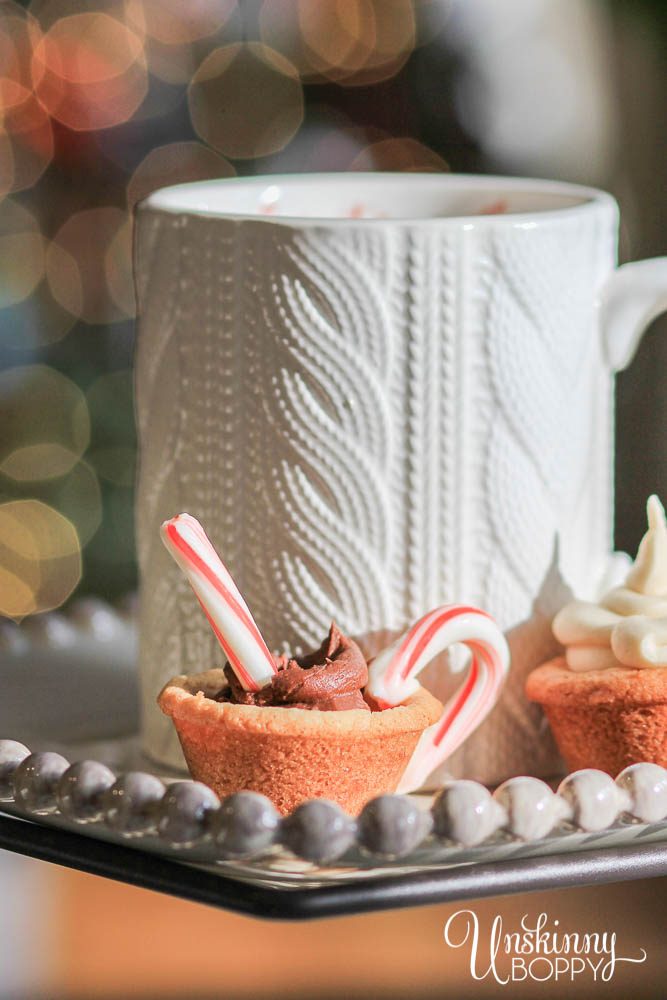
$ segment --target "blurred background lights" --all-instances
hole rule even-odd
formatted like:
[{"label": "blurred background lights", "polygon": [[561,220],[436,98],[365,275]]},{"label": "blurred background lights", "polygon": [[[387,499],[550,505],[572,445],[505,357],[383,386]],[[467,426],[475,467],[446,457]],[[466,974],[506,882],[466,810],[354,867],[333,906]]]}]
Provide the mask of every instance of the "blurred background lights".
[{"label": "blurred background lights", "polygon": [[276,50],[289,59],[304,80],[317,74],[308,52],[300,27],[300,0],[264,0],[259,12],[258,25],[261,39],[268,46]]},{"label": "blurred background lights", "polygon": [[15,175],[13,150],[11,141],[5,132],[0,131],[0,201],[8,192],[12,191]]},{"label": "blurred background lights", "polygon": [[110,240],[104,255],[103,267],[108,292],[111,299],[120,312],[129,318],[135,315],[135,299],[131,267],[132,255],[132,226],[130,217],[125,217]]},{"label": "blurred background lights", "polygon": [[10,368],[0,373],[0,423],[3,431],[0,440],[0,472],[14,480],[27,481],[44,480],[61,476],[70,471],[87,448],[90,437],[90,421],[85,395],[72,381],[53,369],[43,365]]},{"label": "blurred background lights", "polygon": [[11,164],[11,170],[0,167],[0,194],[31,188],[39,179],[52,161],[54,150],[54,140],[51,119],[31,91],[25,91],[25,99],[5,109],[2,123],[3,129],[0,133],[1,145],[8,164]]},{"label": "blurred background lights", "polygon": [[221,29],[237,6],[235,0],[187,0],[187,4],[181,0],[127,0],[125,7],[128,21],[133,27],[167,45],[182,45],[210,36]]},{"label": "blurred background lights", "polygon": [[127,200],[130,207],[159,188],[185,182],[235,176],[236,172],[232,165],[213,150],[196,141],[171,143],[155,148],[142,160],[133,173],[127,187]]},{"label": "blurred background lights", "polygon": [[[550,175],[611,188],[622,201],[621,255],[664,254],[664,218],[655,183],[659,145],[654,118],[662,100],[662,37],[656,28],[659,0],[633,5],[603,0],[537,0],[504,4],[485,0],[0,0],[0,503],[35,500],[66,518],[77,532],[85,563],[84,588],[115,596],[137,585],[133,541],[133,493],[136,459],[132,382],[135,306],[132,272],[132,214],[137,202],[163,186],[242,174],[352,170],[441,171]],[[40,559],[14,583],[23,607],[38,606]],[[262,210],[271,215],[276,206],[269,198]]]},{"label": "blurred background lights", "polygon": [[151,75],[163,82],[174,85],[173,93],[178,96],[178,102],[182,103],[182,92],[180,88],[189,82],[197,67],[206,56],[210,50],[208,46],[200,41],[187,44],[179,44],[166,45],[149,36],[145,41],[145,51],[148,67]]},{"label": "blurred background lights", "polygon": [[80,580],[82,567],[80,542],[75,528],[68,519],[48,505],[34,499],[26,499],[0,504],[0,614],[18,620],[29,614],[55,608],[68,598]]},{"label": "blurred background lights", "polygon": [[33,291],[43,276],[45,264],[44,240],[35,217],[24,206],[7,197],[0,205],[0,260],[2,264],[0,275],[0,310],[20,302]]},{"label": "blurred background lights", "polygon": [[394,75],[407,59],[415,45],[415,22],[412,0],[338,0],[334,3],[318,3],[313,0],[301,0],[299,6],[300,24],[304,41],[311,55],[313,67],[327,77],[348,86],[364,86],[379,82]]},{"label": "blurred background lights", "polygon": [[239,7],[233,0],[199,0],[186,6],[176,0],[128,0],[126,5],[127,21],[135,30],[144,32],[144,49],[150,73],[161,80],[173,84],[187,84],[200,64],[213,49],[223,44],[241,40],[245,32]]},{"label": "blurred background lights", "polygon": [[303,119],[303,96],[302,87],[295,67],[275,50],[256,42],[232,44],[218,48],[206,58],[191,81],[188,93],[189,108],[193,126],[200,137],[215,149],[233,159],[259,157],[281,150],[296,133]]},{"label": "blurred background lights", "polygon": [[56,300],[71,313],[90,324],[112,322],[133,315],[134,311],[131,260],[131,244],[127,212],[112,206],[83,210],[71,216],[58,231],[48,249],[46,259],[47,276],[51,290]]},{"label": "blurred background lights", "polygon": [[368,0],[336,0],[332,3],[325,4],[312,0],[299,0],[299,22],[302,36],[314,68],[324,75],[331,73],[340,78],[361,68],[373,44],[375,32],[375,21],[372,2]]},{"label": "blurred background lights", "polygon": [[75,464],[69,474],[63,477],[50,480],[40,486],[39,498],[61,513],[75,526],[81,545],[85,546],[96,533],[100,525],[103,512],[102,493],[96,470],[84,459]]},{"label": "blurred background lights", "polygon": [[55,22],[35,47],[32,59],[33,81],[36,95],[50,115],[74,130],[89,130],[105,128],[125,122],[138,107],[147,92],[147,72],[142,38],[118,20],[100,11],[69,16]]},{"label": "blurred background lights", "polygon": [[0,20],[0,109],[4,111],[23,102],[30,93],[32,86],[30,67],[31,54],[41,35],[40,28],[36,19],[11,0],[5,0],[2,5],[2,16]]},{"label": "blurred background lights", "polygon": [[332,80],[346,86],[364,86],[389,78],[399,70],[415,46],[416,28],[413,3],[409,0],[334,0],[324,3],[319,0],[264,0],[259,15],[259,26],[262,40],[290,58],[307,81]]}]

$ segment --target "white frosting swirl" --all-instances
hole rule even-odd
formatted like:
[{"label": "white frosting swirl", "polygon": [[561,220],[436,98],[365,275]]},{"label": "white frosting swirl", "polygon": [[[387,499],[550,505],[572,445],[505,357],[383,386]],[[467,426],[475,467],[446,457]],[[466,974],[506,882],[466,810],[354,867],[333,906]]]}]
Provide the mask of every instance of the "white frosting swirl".
[{"label": "white frosting swirl", "polygon": [[580,601],[570,602],[556,616],[553,623],[554,636],[566,647],[566,662],[574,672],[623,666],[638,668],[667,668],[667,526],[664,509],[657,496],[653,495],[648,499],[647,508],[649,529],[642,540],[635,561],[627,575],[625,584],[608,591],[598,604]]}]

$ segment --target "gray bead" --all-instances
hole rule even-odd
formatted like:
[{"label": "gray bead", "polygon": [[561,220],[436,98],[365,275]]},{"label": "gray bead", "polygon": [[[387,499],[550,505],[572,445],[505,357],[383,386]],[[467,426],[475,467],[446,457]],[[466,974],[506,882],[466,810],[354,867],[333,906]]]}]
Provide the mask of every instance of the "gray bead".
[{"label": "gray bead", "polygon": [[475,846],[485,841],[505,825],[509,819],[503,806],[494,799],[486,787],[476,782],[468,780],[458,780],[450,783],[442,790],[433,804],[432,811],[435,835],[440,838],[453,841],[466,846]]},{"label": "gray bead", "polygon": [[616,777],[616,782],[621,789],[627,792],[630,800],[629,809],[635,817],[647,823],[658,822],[667,816],[667,770],[659,765],[648,762],[640,762],[627,767]]},{"label": "gray bead", "polygon": [[41,752],[27,756],[17,768],[14,777],[14,793],[16,803],[27,811],[36,814],[47,814],[57,810],[57,787],[60,779],[69,766],[69,762],[60,754],[52,752]]},{"label": "gray bead", "polygon": [[339,805],[327,799],[314,799],[299,806],[287,817],[282,821],[280,828],[280,838],[283,844],[299,857],[320,864],[332,861],[341,856],[354,842],[356,827],[354,820],[345,813]]},{"label": "gray bead", "polygon": [[584,831],[593,832],[608,828],[615,822],[618,816],[629,804],[629,798],[607,773],[594,769],[583,769],[570,774],[561,782],[557,794],[568,802],[572,811],[572,822]]},{"label": "gray bead", "polygon": [[211,835],[217,847],[217,852],[220,857],[251,857],[265,852],[273,843],[280,819],[279,814],[269,799],[258,793],[250,791],[243,791],[225,799],[217,811],[211,818]]},{"label": "gray bead", "polygon": [[77,822],[85,823],[99,821],[104,814],[103,799],[104,794],[115,782],[115,774],[102,763],[91,760],[84,760],[71,765],[65,772],[58,783],[57,794],[58,805],[61,812]]},{"label": "gray bead", "polygon": [[158,834],[173,847],[189,847],[200,841],[208,834],[212,811],[217,809],[220,804],[218,797],[209,787],[197,781],[184,781],[170,784],[158,810]]},{"label": "gray bead", "polygon": [[152,774],[133,771],[121,776],[102,796],[102,805],[106,822],[109,827],[126,837],[138,837],[155,830],[157,823],[159,805],[166,791],[164,783]]},{"label": "gray bead", "polygon": [[547,784],[538,779],[526,776],[521,776],[505,781],[493,794],[494,799],[505,808],[508,816],[510,832],[517,837],[527,841],[542,839],[563,819],[569,819],[571,815],[571,808],[565,800],[554,794]]},{"label": "gray bead", "polygon": [[13,740],[0,740],[0,801],[14,801],[14,774],[20,763],[30,754],[30,750],[21,743]]},{"label": "gray bead", "polygon": [[403,857],[415,849],[430,832],[432,823],[430,813],[419,809],[413,800],[406,796],[387,794],[378,797],[366,804],[358,820],[358,838],[361,845],[373,854],[388,857]]}]

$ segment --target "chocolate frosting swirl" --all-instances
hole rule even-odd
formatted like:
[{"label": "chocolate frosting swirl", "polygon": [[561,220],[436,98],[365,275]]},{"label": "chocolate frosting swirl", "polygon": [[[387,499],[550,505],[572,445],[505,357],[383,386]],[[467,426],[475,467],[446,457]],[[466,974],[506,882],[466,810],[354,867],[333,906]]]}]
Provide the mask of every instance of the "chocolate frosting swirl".
[{"label": "chocolate frosting swirl", "polygon": [[278,670],[269,684],[257,692],[245,691],[228,663],[223,670],[229,685],[218,697],[222,700],[244,705],[297,707],[310,710],[335,711],[354,709],[371,710],[360,691],[369,681],[366,660],[355,642],[341,632],[332,621],[328,636],[317,650],[301,657],[290,658],[285,654],[273,657]]}]

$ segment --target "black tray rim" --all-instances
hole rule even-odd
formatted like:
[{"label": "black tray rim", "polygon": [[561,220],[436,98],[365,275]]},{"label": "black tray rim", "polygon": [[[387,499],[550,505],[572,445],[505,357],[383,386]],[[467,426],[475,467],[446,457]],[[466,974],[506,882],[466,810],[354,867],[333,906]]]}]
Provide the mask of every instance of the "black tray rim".
[{"label": "black tray rim", "polygon": [[370,878],[316,887],[276,887],[252,884],[190,864],[0,812],[0,848],[79,871],[255,918],[296,922],[473,899],[667,876],[667,842],[620,846],[476,864]]}]

